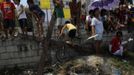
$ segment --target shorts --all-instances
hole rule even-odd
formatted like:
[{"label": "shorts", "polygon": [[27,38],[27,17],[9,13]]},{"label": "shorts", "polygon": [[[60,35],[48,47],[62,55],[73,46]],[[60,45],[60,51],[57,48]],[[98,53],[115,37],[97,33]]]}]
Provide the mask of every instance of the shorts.
[{"label": "shorts", "polygon": [[4,19],[4,29],[14,28],[15,26],[15,21],[14,20]]},{"label": "shorts", "polygon": [[76,29],[73,29],[69,31],[68,36],[71,38],[75,38],[76,34]]},{"label": "shorts", "polygon": [[[120,46],[120,49],[113,53],[111,54],[115,55],[119,55],[122,56],[123,54],[123,46]],[[109,51],[112,52],[112,45],[109,45]]]},{"label": "shorts", "polygon": [[113,53],[114,55],[118,55],[122,56],[123,54],[123,46],[120,46],[120,49]]},{"label": "shorts", "polygon": [[101,41],[103,37],[103,33],[98,33],[98,36],[95,37],[95,40],[97,40]]},{"label": "shorts", "polygon": [[56,21],[56,27],[60,25],[62,25],[63,26],[65,22],[64,18],[57,18]]},{"label": "shorts", "polygon": [[20,26],[22,29],[26,27],[27,27],[27,19],[20,19],[19,22]]}]

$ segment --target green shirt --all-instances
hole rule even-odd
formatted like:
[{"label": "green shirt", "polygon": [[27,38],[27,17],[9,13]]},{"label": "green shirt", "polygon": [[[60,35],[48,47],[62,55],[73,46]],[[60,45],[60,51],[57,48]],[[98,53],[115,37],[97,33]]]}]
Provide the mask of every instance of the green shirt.
[{"label": "green shirt", "polygon": [[64,15],[63,8],[58,6],[55,6],[54,10],[57,18],[64,18]]}]

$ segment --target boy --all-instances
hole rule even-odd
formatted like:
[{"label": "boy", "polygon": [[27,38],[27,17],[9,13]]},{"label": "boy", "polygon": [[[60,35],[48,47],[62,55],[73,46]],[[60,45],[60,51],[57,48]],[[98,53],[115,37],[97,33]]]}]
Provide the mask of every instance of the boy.
[{"label": "boy", "polygon": [[68,21],[66,21],[64,26],[63,27],[60,34],[61,37],[65,29],[68,31],[68,36],[70,39],[70,41],[74,38],[76,37],[76,29],[75,25],[72,24]]},{"label": "boy", "polygon": [[14,1],[16,5],[17,3],[17,9],[16,7],[17,13],[17,19],[18,17],[20,28],[21,26],[22,33],[27,35],[27,18],[24,6],[21,4],[20,5],[20,0],[16,0]]},{"label": "boy", "polygon": [[1,3],[1,10],[3,14],[3,17],[4,29],[6,37],[6,38],[10,37],[8,35],[9,33],[11,37],[12,36],[14,35],[13,32],[14,34],[15,20],[15,7],[13,3],[9,0],[5,0],[5,1]]},{"label": "boy", "polygon": [[38,5],[35,5],[33,0],[27,0],[28,6],[29,4],[29,9],[34,17],[35,17],[36,21],[37,21],[37,25],[38,37],[42,39],[44,36],[44,30],[43,25],[45,18],[45,14]]},{"label": "boy", "polygon": [[123,32],[119,31],[115,34],[117,35],[111,40],[110,44],[110,48],[109,49],[110,51],[113,55],[117,55],[122,56],[124,51],[123,48],[122,43],[121,45],[122,40],[121,42],[122,34],[122,33]]}]

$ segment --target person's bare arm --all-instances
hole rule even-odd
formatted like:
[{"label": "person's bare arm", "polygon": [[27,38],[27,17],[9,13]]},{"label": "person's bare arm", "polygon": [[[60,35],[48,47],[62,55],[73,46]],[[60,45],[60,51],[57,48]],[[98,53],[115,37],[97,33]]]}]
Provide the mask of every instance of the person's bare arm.
[{"label": "person's bare arm", "polygon": [[61,30],[61,32],[59,36],[59,37],[62,36],[63,33],[65,28],[66,28],[66,25],[64,25],[64,26]]},{"label": "person's bare arm", "polygon": [[21,4],[21,8],[20,12],[17,17],[19,17],[25,10],[24,6],[22,5]]},{"label": "person's bare arm", "polygon": [[91,26],[92,30],[92,35],[95,35],[95,26]]}]

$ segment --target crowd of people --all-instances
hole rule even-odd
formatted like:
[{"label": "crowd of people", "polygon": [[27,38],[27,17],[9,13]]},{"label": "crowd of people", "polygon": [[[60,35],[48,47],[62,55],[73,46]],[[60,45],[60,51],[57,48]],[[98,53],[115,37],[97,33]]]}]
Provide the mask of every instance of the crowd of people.
[{"label": "crowd of people", "polygon": [[[123,51],[123,48],[121,42],[122,42],[121,40],[122,36],[120,35],[122,35],[122,31],[125,30],[129,32],[130,33],[132,32],[134,27],[133,26],[134,23],[133,18],[134,13],[133,13],[131,9],[130,10],[126,4],[121,4],[120,3],[119,8],[117,8],[114,10],[109,10],[101,9],[101,10],[100,12],[98,8],[97,8],[93,10],[91,10],[90,9],[89,14],[86,18],[86,22],[85,27],[87,31],[87,34],[92,35],[94,35],[95,31],[97,33],[95,34],[100,34],[100,33],[102,34],[95,38],[98,38],[97,41],[98,39],[98,43],[96,43],[96,49],[97,51],[95,52],[98,52],[100,47],[100,43],[99,41],[102,40],[103,33],[106,33],[107,34],[111,32],[117,32],[116,37],[118,38],[114,40],[114,39],[115,38],[111,39],[111,43],[110,44],[112,45],[111,49],[112,49],[111,53],[118,55],[122,55]],[[96,11],[98,15],[99,14],[100,14],[97,18]],[[117,50],[117,54],[116,52]],[[118,36],[119,35],[121,36]]]},{"label": "crowd of people", "polygon": [[[122,49],[123,49],[121,45],[122,31],[125,30],[129,32],[130,33],[132,32],[134,27],[133,26],[134,22],[133,20],[134,16],[134,12],[131,10],[133,9],[128,6],[127,2],[120,2],[118,8],[112,10],[108,10],[101,8],[103,9],[96,8],[92,10],[89,10],[88,14],[86,8],[86,7],[83,3],[83,6],[80,1],[74,0],[71,1],[73,2],[69,2],[70,11],[71,15],[70,22],[68,22],[64,24],[60,23],[62,25],[64,25],[63,28],[59,29],[61,30],[60,35],[60,37],[62,33],[63,35],[63,30],[66,28],[68,31],[68,35],[71,39],[69,40],[72,41],[72,39],[77,37],[78,36],[82,36],[80,35],[81,31],[80,26],[83,25],[88,36],[93,36],[97,34],[98,35],[94,38],[95,42],[95,46],[96,52],[98,55],[100,52],[101,44],[103,40],[103,34],[108,34],[112,32],[115,33],[116,33],[115,36],[116,37],[118,38],[114,40],[114,38],[112,39],[110,45],[112,46],[111,49],[112,50],[111,52],[113,55],[116,51],[118,52],[114,54],[117,55],[122,55]],[[63,2],[61,5],[62,10],[61,12],[63,12]],[[70,34],[72,34],[75,36],[70,36]],[[59,13],[59,12],[56,12],[56,14]],[[76,37],[76,33],[78,34]],[[56,0],[59,1],[61,0]],[[63,15],[62,18],[63,20]],[[60,5],[60,2],[59,3]],[[115,41],[117,42],[114,42]]]},{"label": "crowd of people", "polygon": [[40,39],[44,37],[44,30],[43,25],[45,17],[45,14],[38,5],[35,5],[33,0],[27,0],[27,2],[29,6],[28,10],[26,10],[25,6],[21,4],[20,3],[21,0],[13,0],[13,2],[10,1],[12,0],[4,0],[4,1],[0,3],[1,17],[0,15],[1,19],[1,26],[0,24],[1,29],[0,30],[4,32],[4,34],[1,33],[1,39],[4,40],[8,39],[12,39],[16,36],[18,35],[15,34],[16,30],[15,32],[15,27],[17,27],[16,21],[17,23],[18,21],[19,27],[20,27],[22,32],[22,36],[27,36],[28,30],[28,26],[27,22],[28,24],[27,19],[28,21],[27,17],[30,16],[34,18],[36,22],[34,23],[36,23],[37,33],[34,35],[39,38],[40,38]]},{"label": "crowd of people", "polygon": [[[102,40],[103,40],[103,35],[104,33],[108,34],[109,32],[122,31],[122,29],[125,29],[132,33],[133,29],[134,19],[134,14],[130,9],[127,4],[119,4],[119,8],[117,8],[113,10],[109,10],[96,8],[92,10],[87,10],[85,4],[81,4],[81,1],[74,0],[70,1],[68,5],[70,9],[70,13],[71,17],[70,20],[65,22],[63,7],[64,9],[64,4],[62,0],[53,0],[54,8],[54,14],[56,17],[56,21],[55,26],[57,30],[59,38],[64,33],[64,29],[67,29],[68,31],[68,36],[72,39],[68,39],[71,41],[74,38],[81,36],[80,33],[81,33],[80,28],[81,24],[82,25],[87,33],[88,36],[93,36],[97,34],[98,36],[95,37],[95,43],[96,53],[99,53]],[[12,0],[15,2],[13,3],[9,0],[3,0],[5,1],[0,4],[1,13],[0,16],[0,30],[4,32],[6,34],[0,34],[3,36],[2,39],[6,39],[11,38],[15,36],[15,29],[16,25],[15,24],[15,20],[17,19],[21,28],[22,32],[23,35],[27,35],[28,30],[27,25],[27,16],[28,18],[27,12],[22,4],[20,4],[20,0]],[[38,5],[35,5],[33,0],[27,0],[28,6],[29,4],[29,9],[28,14],[29,12],[31,16],[32,15],[36,22],[37,33],[34,35],[40,39],[42,39],[44,36],[44,30],[43,26],[45,17],[45,14]],[[16,8],[15,6],[16,4]],[[88,13],[86,12],[88,11]],[[76,35],[77,33],[77,37]]]}]

